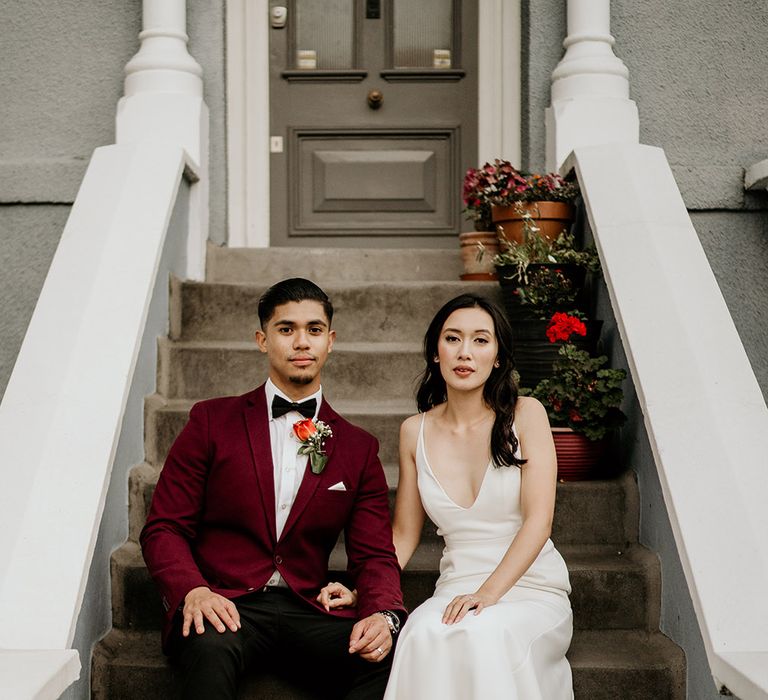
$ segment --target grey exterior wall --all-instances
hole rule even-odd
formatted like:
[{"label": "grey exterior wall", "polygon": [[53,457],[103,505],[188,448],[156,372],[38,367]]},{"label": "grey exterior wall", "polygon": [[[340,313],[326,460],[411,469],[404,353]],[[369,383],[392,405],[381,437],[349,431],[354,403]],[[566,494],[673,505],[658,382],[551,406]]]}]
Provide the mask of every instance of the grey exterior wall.
[{"label": "grey exterior wall", "polygon": [[[645,0],[611,0],[611,31],[616,40],[614,50],[630,70],[630,95],[639,109],[641,143],[664,148],[695,226],[735,322],[764,394],[768,396],[768,348],[761,333],[768,319],[765,297],[768,262],[768,193],[744,193],[744,169],[768,156],[768,134],[763,116],[768,90],[768,45],[764,40],[768,25],[768,8],[762,3],[739,0],[705,3],[696,0]],[[550,74],[563,53],[561,43],[566,34],[566,4],[560,0],[522,0],[522,168],[533,171],[544,169],[544,109],[549,105]]]},{"label": "grey exterior wall", "polygon": [[566,35],[566,3],[561,0],[521,0],[521,169],[528,171],[543,171],[545,158],[545,110],[550,104],[551,73],[563,55],[562,42]]},{"label": "grey exterior wall", "polygon": [[[765,398],[768,402],[768,350],[766,346],[766,330],[768,323],[768,211],[730,211],[714,210],[692,212],[691,217],[729,309]],[[702,310],[702,323],[706,322],[706,310]]]},{"label": "grey exterior wall", "polygon": [[209,239],[221,245],[227,240],[226,221],[227,195],[226,149],[227,145],[226,122],[226,83],[225,0],[206,0],[202,2],[187,1],[188,50],[203,68],[204,98],[210,110],[210,224]]},{"label": "grey exterior wall", "polygon": [[[0,321],[0,399],[5,388],[56,246],[93,150],[99,146],[114,143],[116,105],[122,94],[125,63],[138,51],[142,0],[5,0],[0,28],[0,158],[0,291],[4,303]],[[224,242],[226,207],[224,36],[224,0],[188,3],[189,48],[204,70],[205,98],[211,113],[211,200],[210,221],[212,241]]]},{"label": "grey exterior wall", "polygon": [[45,205],[35,204],[11,205],[0,204],[0,297],[2,304],[0,315],[0,400],[4,393],[20,347],[70,208],[65,204]]},{"label": "grey exterior wall", "polygon": [[123,66],[136,50],[141,4],[139,0],[96,0],[51,2],[43,0],[7,0],[3,4],[3,20],[0,45],[0,144],[0,178],[3,202],[72,202],[94,147],[114,142],[114,109],[122,91]]},{"label": "grey exterior wall", "polygon": [[612,32],[616,39],[616,51],[630,70],[631,97],[637,102],[640,115],[641,143],[664,147],[688,207],[696,210],[744,207],[743,168],[768,156],[768,133],[761,117],[768,92],[765,76],[768,69],[768,48],[764,39],[768,24],[768,10],[764,3],[747,0],[725,0],[709,3],[692,0],[632,2],[612,2]]},{"label": "grey exterior wall", "polygon": [[[765,208],[763,197],[744,196],[742,169],[768,156],[768,135],[761,117],[768,94],[768,84],[763,78],[768,70],[768,46],[764,40],[768,23],[768,8],[762,3],[746,0],[725,0],[715,3],[703,3],[699,0],[645,0],[611,0],[611,32],[616,40],[614,51],[629,69],[630,95],[639,108],[641,143],[664,147],[689,209]],[[550,102],[550,74],[563,54],[562,42],[566,34],[566,3],[561,0],[522,0],[522,39],[523,169],[540,170],[544,167],[544,111]]]},{"label": "grey exterior wall", "polygon": [[616,39],[616,51],[630,70],[631,95],[639,109],[641,143],[663,147],[751,362],[764,395],[768,397],[768,347],[765,342],[768,257],[768,195],[744,192],[744,169],[768,156],[768,134],[763,117],[768,91],[768,46],[764,40],[768,26],[768,8],[762,3],[738,0],[703,3],[696,0],[633,2],[612,2],[612,32]]},{"label": "grey exterior wall", "polygon": [[136,0],[104,0],[49,2],[42,0],[7,0],[3,5],[3,21],[0,30],[0,162],[0,291],[4,303],[0,324],[0,397],[4,391],[67,217],[94,147],[114,142],[114,110],[122,89],[122,68],[135,51],[140,23],[140,2]]}]

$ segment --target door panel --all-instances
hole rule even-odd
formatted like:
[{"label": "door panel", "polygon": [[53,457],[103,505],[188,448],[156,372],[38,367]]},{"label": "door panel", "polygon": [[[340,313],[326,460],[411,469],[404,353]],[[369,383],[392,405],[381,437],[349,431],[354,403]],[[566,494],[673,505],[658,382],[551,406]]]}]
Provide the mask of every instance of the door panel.
[{"label": "door panel", "polygon": [[445,187],[439,184],[451,181],[456,173],[456,134],[448,129],[417,132],[359,132],[355,135],[298,131],[293,140],[299,161],[294,169],[299,174],[292,191],[290,211],[296,217],[291,223],[291,230],[325,236],[356,235],[363,229],[368,236],[396,235],[404,228],[430,234],[453,234],[453,203]]},{"label": "door panel", "polygon": [[[335,0],[327,2],[297,0],[288,6],[287,28],[270,30],[270,95],[271,135],[283,137],[283,151],[271,155],[271,245],[434,246],[453,245],[462,222],[460,193],[461,173],[476,161],[476,49],[477,3],[446,0]],[[384,96],[380,106],[369,100],[371,90]]]}]

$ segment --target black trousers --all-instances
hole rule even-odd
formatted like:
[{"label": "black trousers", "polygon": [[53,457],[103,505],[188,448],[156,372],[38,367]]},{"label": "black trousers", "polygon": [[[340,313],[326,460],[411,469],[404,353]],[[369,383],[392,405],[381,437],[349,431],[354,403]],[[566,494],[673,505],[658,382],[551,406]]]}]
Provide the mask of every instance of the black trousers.
[{"label": "black trousers", "polygon": [[335,618],[311,609],[288,589],[267,589],[234,600],[241,618],[241,630],[218,633],[206,619],[204,633],[200,636],[192,630],[187,638],[182,637],[180,616],[172,633],[171,644],[172,660],[182,668],[182,700],[236,700],[239,682],[245,673],[266,670],[288,678],[291,682],[310,688],[317,697],[332,700],[379,700],[383,697],[389,674],[394,649],[380,662],[370,662],[348,652],[349,639],[355,620]]}]

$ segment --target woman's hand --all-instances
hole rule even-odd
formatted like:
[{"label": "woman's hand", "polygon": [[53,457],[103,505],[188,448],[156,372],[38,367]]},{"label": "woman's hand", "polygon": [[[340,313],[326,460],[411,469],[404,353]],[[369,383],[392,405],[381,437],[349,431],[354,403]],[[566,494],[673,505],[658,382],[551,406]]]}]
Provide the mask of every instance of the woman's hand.
[{"label": "woman's hand", "polygon": [[331,608],[354,607],[357,603],[357,592],[354,590],[350,591],[347,587],[337,582],[331,582],[321,589],[320,594],[316,597],[317,601],[323,605],[328,612]]},{"label": "woman's hand", "polygon": [[475,615],[479,614],[485,607],[491,606],[497,603],[498,599],[484,592],[478,591],[473,594],[468,594],[457,596],[449,603],[444,612],[442,620],[443,624],[453,624],[460,621],[470,610],[473,610]]}]

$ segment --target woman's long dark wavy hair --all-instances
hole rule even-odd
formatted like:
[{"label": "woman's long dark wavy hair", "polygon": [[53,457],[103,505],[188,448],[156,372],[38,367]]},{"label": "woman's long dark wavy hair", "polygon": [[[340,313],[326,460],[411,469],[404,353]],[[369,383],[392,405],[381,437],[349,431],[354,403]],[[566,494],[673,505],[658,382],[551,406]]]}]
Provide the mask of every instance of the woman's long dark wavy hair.
[{"label": "woman's long dark wavy hair", "polygon": [[424,412],[446,401],[447,397],[446,383],[434,358],[438,356],[438,342],[445,322],[454,311],[466,308],[480,308],[492,317],[498,348],[497,360],[499,367],[494,366],[483,388],[483,401],[496,413],[491,435],[491,455],[495,466],[519,466],[527,461],[516,456],[518,441],[513,428],[518,389],[513,372],[514,364],[512,349],[512,329],[504,314],[496,304],[481,296],[473,294],[463,294],[447,302],[437,313],[428,327],[424,340],[424,357],[426,365],[416,394],[418,410]]}]

